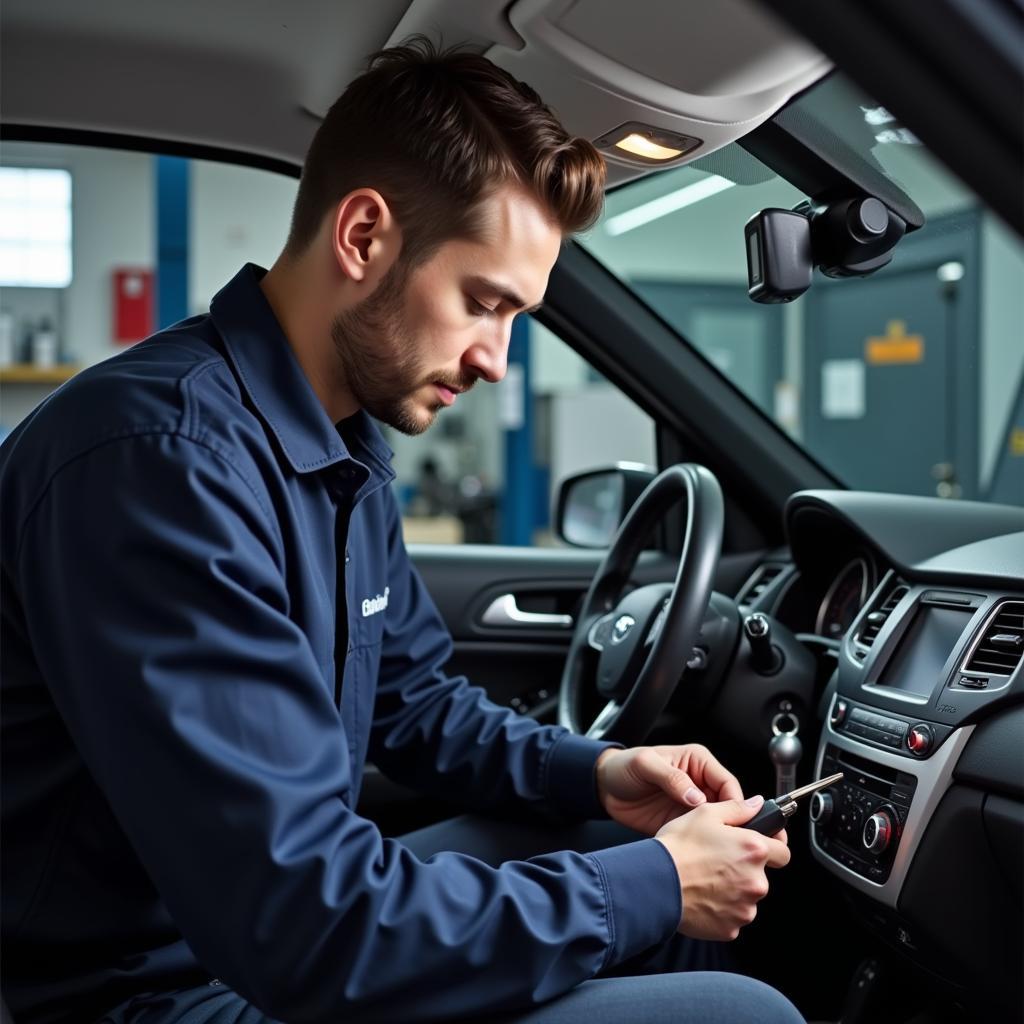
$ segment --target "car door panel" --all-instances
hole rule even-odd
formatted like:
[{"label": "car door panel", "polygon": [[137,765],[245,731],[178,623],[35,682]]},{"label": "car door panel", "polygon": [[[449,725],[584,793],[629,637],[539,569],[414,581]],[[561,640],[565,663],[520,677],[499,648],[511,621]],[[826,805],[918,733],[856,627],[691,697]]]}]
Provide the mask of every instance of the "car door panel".
[{"label": "car door panel", "polygon": [[[527,699],[544,689],[552,696],[561,676],[561,664],[568,649],[575,613],[605,553],[601,551],[487,546],[422,546],[410,546],[410,553],[454,639],[455,649],[448,669],[484,686],[496,702],[511,703],[517,698],[526,702],[528,711],[544,700]],[[734,595],[760,559],[763,551],[721,557],[716,578],[716,589]],[[636,586],[673,580],[677,566],[676,557],[649,550],[640,557],[630,583]],[[512,599],[524,618],[523,622],[488,623],[487,612],[503,599]],[[534,621],[536,616],[562,620],[543,625]]]}]

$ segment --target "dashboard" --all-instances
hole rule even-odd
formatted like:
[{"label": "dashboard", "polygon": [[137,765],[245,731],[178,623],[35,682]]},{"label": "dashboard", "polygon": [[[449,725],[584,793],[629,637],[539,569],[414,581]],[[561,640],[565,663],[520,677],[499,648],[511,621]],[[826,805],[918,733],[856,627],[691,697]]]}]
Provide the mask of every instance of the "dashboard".
[{"label": "dashboard", "polygon": [[839,642],[846,633],[870,595],[889,568],[878,556],[862,545],[851,543],[830,550],[824,560],[820,557],[801,568],[789,565],[773,607],[773,616],[796,633],[814,633],[823,639]]},{"label": "dashboard", "polygon": [[872,931],[920,967],[1002,1007],[1024,1005],[1020,968],[1024,919],[1024,509],[969,502],[852,492],[808,491],[792,496],[785,511],[789,550],[762,564],[737,596],[742,609],[764,611],[814,649],[827,668],[818,706],[820,726],[814,777],[843,772],[843,780],[813,798],[809,838],[814,859],[835,879],[848,904]]},{"label": "dashboard", "polygon": [[818,606],[813,631],[830,639],[838,639],[846,633],[876,584],[878,572],[869,556],[859,553],[855,558],[844,564],[829,585]]}]

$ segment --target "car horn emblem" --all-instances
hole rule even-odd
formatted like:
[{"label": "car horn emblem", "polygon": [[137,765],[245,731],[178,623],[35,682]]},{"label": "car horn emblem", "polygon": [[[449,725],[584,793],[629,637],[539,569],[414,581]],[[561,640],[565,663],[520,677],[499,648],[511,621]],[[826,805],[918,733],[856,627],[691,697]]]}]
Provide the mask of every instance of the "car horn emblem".
[{"label": "car horn emblem", "polygon": [[636,620],[631,615],[621,615],[615,622],[611,639],[613,644],[622,643],[635,624]]}]

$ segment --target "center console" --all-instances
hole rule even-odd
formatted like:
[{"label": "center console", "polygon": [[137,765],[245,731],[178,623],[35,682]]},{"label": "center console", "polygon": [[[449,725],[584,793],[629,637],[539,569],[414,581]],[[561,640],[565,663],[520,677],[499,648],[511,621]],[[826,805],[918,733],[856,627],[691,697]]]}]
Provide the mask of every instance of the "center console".
[{"label": "center console", "polygon": [[870,749],[861,736],[848,731],[847,723],[857,727],[862,716],[893,729],[904,728],[907,734],[925,724],[891,717],[835,696],[818,754],[815,778],[842,771],[845,777],[835,786],[816,795],[810,806],[812,848],[817,858],[849,884],[894,909],[922,831],[950,782],[953,770],[974,726],[949,731],[932,756],[915,763],[893,750]]},{"label": "center console", "polygon": [[950,787],[954,770],[983,710],[1007,697],[1018,654],[1002,622],[1024,616],[1024,603],[1003,594],[950,591],[912,585],[889,573],[869,600],[843,640],[835,686],[817,755],[815,778],[842,772],[845,777],[836,785],[815,795],[810,806],[812,851],[817,860],[854,889],[895,910],[910,866],[934,811]]}]

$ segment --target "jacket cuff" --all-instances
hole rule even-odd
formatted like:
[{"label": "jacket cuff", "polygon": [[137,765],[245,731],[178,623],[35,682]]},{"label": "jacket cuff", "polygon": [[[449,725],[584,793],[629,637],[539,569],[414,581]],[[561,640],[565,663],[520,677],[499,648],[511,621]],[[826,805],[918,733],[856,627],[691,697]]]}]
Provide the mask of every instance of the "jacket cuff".
[{"label": "jacket cuff", "polygon": [[545,763],[545,797],[551,807],[569,817],[580,819],[598,819],[608,817],[598,798],[596,779],[596,762],[599,755],[607,748],[621,748],[621,744],[598,741],[564,731],[554,742],[548,751]]},{"label": "jacket cuff", "polygon": [[655,945],[667,941],[678,929],[682,919],[682,897],[678,873],[668,850],[656,839],[645,839],[586,855],[596,863],[605,891],[609,936],[609,947],[601,970],[610,967]]}]

